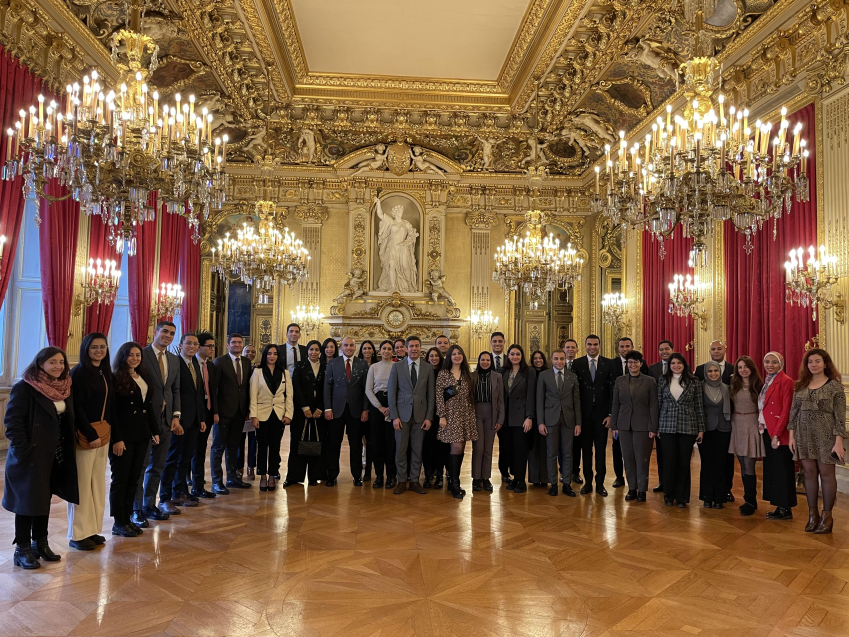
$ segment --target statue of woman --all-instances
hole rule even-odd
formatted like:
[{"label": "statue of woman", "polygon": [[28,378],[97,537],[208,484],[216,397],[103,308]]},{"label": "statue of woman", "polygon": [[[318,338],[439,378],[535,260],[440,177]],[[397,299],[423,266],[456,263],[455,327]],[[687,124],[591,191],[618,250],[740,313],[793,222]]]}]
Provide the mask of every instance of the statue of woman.
[{"label": "statue of woman", "polygon": [[418,291],[415,251],[416,240],[419,235],[410,222],[403,219],[403,205],[393,206],[391,214],[384,213],[379,198],[375,197],[375,204],[378,217],[380,221],[378,240],[379,255],[381,263],[381,275],[376,291],[393,292],[414,292]]}]

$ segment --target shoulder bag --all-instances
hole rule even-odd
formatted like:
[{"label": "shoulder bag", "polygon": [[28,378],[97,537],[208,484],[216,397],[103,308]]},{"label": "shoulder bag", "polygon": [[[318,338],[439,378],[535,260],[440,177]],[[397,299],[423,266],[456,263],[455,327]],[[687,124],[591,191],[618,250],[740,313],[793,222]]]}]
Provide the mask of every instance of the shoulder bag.
[{"label": "shoulder bag", "polygon": [[[108,400],[108,385],[104,377],[104,383],[106,387],[106,393],[103,406],[101,418],[99,421],[90,423],[97,433],[103,446],[108,446],[111,435],[111,428],[109,424],[105,419],[105,411]],[[83,449],[92,449],[89,441],[81,431],[77,430],[76,434],[77,438],[77,444]]]},{"label": "shoulder bag", "polygon": [[[305,421],[298,447],[298,455],[302,457],[316,457],[321,456],[321,442],[319,436],[316,420],[311,418]],[[311,424],[314,429],[314,440],[307,440],[313,436],[307,434]]]}]

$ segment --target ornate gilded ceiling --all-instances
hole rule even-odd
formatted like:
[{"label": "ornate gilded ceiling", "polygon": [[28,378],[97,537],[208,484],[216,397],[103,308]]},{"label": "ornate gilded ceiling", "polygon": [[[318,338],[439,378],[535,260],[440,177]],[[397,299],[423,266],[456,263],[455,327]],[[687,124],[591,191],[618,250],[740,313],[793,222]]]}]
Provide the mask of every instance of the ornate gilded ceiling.
[{"label": "ornate gilded ceiling", "polygon": [[[539,152],[548,162],[552,175],[581,176],[622,130],[630,130],[677,92],[677,67],[687,55],[690,37],[683,23],[680,3],[629,0],[438,0],[427,4],[391,0],[147,0],[142,29],[158,42],[162,63],[151,79],[161,93],[194,92],[216,117],[216,133],[230,135],[230,161],[254,162],[272,154],[278,165],[310,165],[336,168],[338,176],[392,168],[382,157],[394,141],[420,147],[419,168],[430,162],[438,171],[517,174]],[[773,6],[775,0],[721,0],[708,26],[717,53],[727,48]],[[54,0],[67,6],[108,51],[113,33],[125,23],[126,5],[122,0]],[[536,80],[542,78],[538,100],[534,100]],[[411,151],[410,168],[417,166],[415,151]]]}]

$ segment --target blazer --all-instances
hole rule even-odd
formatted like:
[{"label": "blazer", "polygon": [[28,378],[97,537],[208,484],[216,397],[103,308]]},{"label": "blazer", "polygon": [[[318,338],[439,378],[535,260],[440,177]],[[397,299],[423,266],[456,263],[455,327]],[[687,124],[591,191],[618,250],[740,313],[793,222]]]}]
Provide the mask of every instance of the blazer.
[{"label": "blazer", "polygon": [[214,359],[213,363],[217,369],[217,376],[216,389],[219,418],[226,420],[243,420],[248,414],[250,407],[250,387],[251,363],[247,357],[241,356],[239,358],[242,368],[242,383],[239,385],[233,360],[228,353]]},{"label": "blazer", "polygon": [[[623,371],[622,364],[621,356],[617,356],[611,359],[613,364],[614,378],[617,378],[621,376],[627,375],[627,371]],[[650,375],[649,368],[644,359],[641,363],[640,372],[641,374]]]},{"label": "blazer", "polygon": [[[165,354],[168,368],[167,379],[163,382],[157,357],[152,345],[148,345],[142,349],[142,363],[147,371],[147,375],[150,380],[148,391],[151,393],[152,403],[157,416],[164,415],[164,422],[160,417],[160,434],[170,429],[170,424],[175,412],[181,412],[180,379],[179,357],[166,350]],[[164,414],[162,414],[162,406],[163,402],[165,406]]]},{"label": "blazer", "polygon": [[[5,466],[5,479],[2,506],[7,510],[20,515],[37,516],[49,516],[52,493],[73,504],[79,504],[79,493],[75,455],[75,436],[73,392],[65,401],[65,417],[60,421],[54,403],[22,379],[12,387],[5,414],[5,434],[9,442]],[[62,451],[62,463],[54,462],[60,440]]]},{"label": "blazer", "polygon": [[492,358],[492,365],[493,371],[498,371],[498,373],[503,373],[504,370],[511,367],[511,363],[510,363],[505,350],[499,355],[501,364],[500,370],[496,370],[496,356],[493,352],[489,352]]},{"label": "blazer", "polygon": [[[724,362],[726,363],[721,376],[721,382],[729,386],[730,384],[733,373],[733,363],[726,361]],[[694,373],[698,380],[703,382],[705,379],[705,363],[697,366]]]},{"label": "blazer", "polygon": [[195,371],[197,382],[196,388],[188,366],[183,357],[179,355],[181,409],[181,424],[184,428],[199,426],[202,421],[208,426],[212,426],[212,422],[206,423],[205,394],[201,366],[194,356],[191,362]]},{"label": "blazer", "polygon": [[143,400],[140,387],[133,380],[130,394],[119,394],[116,389],[115,398],[115,421],[111,428],[111,442],[134,442],[138,443],[147,441],[152,437],[160,434],[159,422],[152,403],[152,394],[149,387]]},{"label": "blazer", "polygon": [[649,373],[658,383],[663,374],[663,361],[659,361],[649,366]]},{"label": "blazer", "polygon": [[[302,361],[308,360],[308,354],[307,347],[298,343],[298,360],[296,363],[296,365]],[[287,358],[289,353],[288,350],[288,342],[278,345],[278,348],[283,350],[284,355],[284,359],[283,364],[288,368],[288,360]],[[293,372],[294,375],[294,369]]]},{"label": "blazer", "polygon": [[673,397],[665,377],[661,377],[658,383],[658,404],[659,408],[658,433],[697,435],[705,430],[705,418],[703,402],[703,393],[700,382],[696,379],[688,383],[678,401]]},{"label": "blazer", "polygon": [[508,388],[508,378],[512,365],[503,370],[502,377],[504,387],[506,420],[503,424],[507,426],[516,427],[523,426],[524,421],[528,418],[534,419],[536,415],[536,373],[533,368],[527,367],[524,373],[520,373],[515,377],[512,387]]},{"label": "blazer", "polygon": [[314,374],[311,363],[306,359],[297,363],[292,377],[295,408],[301,410],[306,406],[312,412],[316,410],[324,411],[324,381],[326,370],[326,363],[320,362],[318,374]]},{"label": "blazer", "polygon": [[658,394],[657,383],[652,376],[641,373],[637,378],[632,379],[627,376],[621,376],[615,380],[611,416],[611,429],[628,431],[649,432],[658,433]]},{"label": "blazer", "polygon": [[775,377],[767,390],[762,413],[770,437],[779,436],[779,445],[789,445],[789,432],[787,428],[794,394],[794,382],[782,371]]},{"label": "blazer", "polygon": [[344,356],[340,356],[327,362],[324,386],[324,399],[325,411],[331,408],[334,418],[341,418],[347,403],[352,416],[359,417],[363,411],[367,409],[365,394],[365,383],[368,371],[368,363],[363,359],[351,357],[351,380],[347,381]]},{"label": "blazer", "polygon": [[[91,372],[78,364],[69,372],[72,379],[72,393],[74,397],[75,412],[74,417],[75,426],[90,442],[99,438],[91,423],[99,421],[102,416],[112,427],[114,420],[114,403],[113,398],[114,388],[111,382],[111,377],[102,376],[98,373]],[[102,365],[107,365],[109,361],[104,361]],[[95,391],[95,382],[99,391]],[[104,393],[104,383],[106,389]]]},{"label": "blazer", "polygon": [[579,385],[577,376],[563,367],[563,387],[558,390],[556,379],[556,371],[553,367],[540,373],[537,379],[536,398],[536,411],[538,424],[544,424],[548,426],[557,426],[562,420],[566,427],[570,429],[581,425],[581,401]]},{"label": "blazer", "polygon": [[616,367],[611,359],[599,356],[597,361],[596,372],[594,382],[590,370],[588,356],[583,356],[576,359],[572,366],[572,371],[578,378],[581,395],[581,404],[583,420],[589,423],[594,409],[602,411],[605,417],[610,414],[613,384],[615,380],[614,372]]},{"label": "blazer", "polygon": [[[502,374],[497,373],[493,370],[489,375],[491,387],[493,424],[503,425],[506,416],[505,407],[504,381]],[[471,375],[473,386],[476,388],[478,380],[478,373],[476,369]]]},{"label": "blazer", "polygon": [[414,388],[411,381],[409,357],[405,358],[393,364],[388,383],[388,404],[391,419],[399,419],[403,422],[421,423],[431,418],[435,405],[435,376],[432,372],[433,366],[422,357],[417,358],[417,381]]},{"label": "blazer", "polygon": [[261,368],[255,368],[250,379],[250,418],[258,418],[259,422],[265,422],[270,418],[273,410],[281,421],[285,418],[291,419],[294,413],[294,407],[292,381],[287,369],[283,375],[276,392],[272,395]]}]

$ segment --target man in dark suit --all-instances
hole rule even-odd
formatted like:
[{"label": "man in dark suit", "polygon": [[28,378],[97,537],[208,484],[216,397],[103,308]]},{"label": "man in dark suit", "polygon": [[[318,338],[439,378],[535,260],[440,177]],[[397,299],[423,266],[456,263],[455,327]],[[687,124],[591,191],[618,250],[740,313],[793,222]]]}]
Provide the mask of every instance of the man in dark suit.
[{"label": "man in dark suit", "polygon": [[[427,494],[419,482],[422,462],[422,448],[426,431],[432,426],[430,417],[435,407],[435,377],[429,364],[421,359],[421,342],[417,336],[409,336],[405,343],[407,357],[393,364],[388,383],[388,406],[395,431],[397,482],[393,493],[401,494],[406,490],[408,477],[411,490],[418,494]],[[411,461],[409,467],[407,461],[407,448],[411,448]]]},{"label": "man in dark suit", "polygon": [[215,340],[212,334],[208,332],[200,332],[198,336],[199,347],[195,357],[201,369],[201,381],[204,389],[203,406],[203,414],[206,425],[205,431],[199,431],[194,455],[191,462],[192,480],[192,487],[191,496],[199,498],[215,498],[217,494],[205,489],[205,470],[208,440],[214,424],[218,423],[217,383],[218,371],[212,361],[215,357]]},{"label": "man in dark suit", "polygon": [[154,409],[158,411],[160,430],[159,444],[149,447],[145,463],[144,479],[139,481],[131,521],[136,525],[143,528],[149,526],[148,519],[159,520],[168,519],[169,515],[160,510],[156,505],[156,500],[172,434],[181,435],[183,431],[180,422],[181,405],[179,363],[178,357],[166,350],[172,342],[177,329],[172,321],[159,321],[154,331],[154,340],[152,344],[145,347],[142,352],[142,363],[151,382],[148,388]]},{"label": "man in dark suit", "polygon": [[[658,345],[658,352],[660,360],[656,363],[652,364],[649,369],[651,375],[659,382],[660,377],[666,374],[669,358],[674,351],[674,346],[672,342],[668,340],[661,340]],[[656,459],[659,483],[652,491],[656,493],[663,492],[662,465],[662,443],[660,437],[655,437]]]},{"label": "man in dark suit", "polygon": [[558,458],[560,458],[560,472],[563,479],[562,494],[572,497],[576,496],[569,481],[571,474],[571,463],[574,435],[581,432],[581,406],[579,385],[577,375],[565,369],[566,359],[564,351],[556,350],[551,353],[552,368],[541,373],[537,379],[536,406],[539,433],[545,437],[547,456],[548,479],[550,483],[549,495],[558,496]]},{"label": "man in dark suit", "polygon": [[585,340],[585,348],[587,355],[576,360],[572,366],[572,371],[577,375],[581,394],[580,400],[582,412],[581,446],[584,466],[583,470],[585,483],[581,490],[581,494],[588,494],[592,492],[593,475],[593,450],[595,450],[595,465],[596,493],[603,496],[608,494],[604,486],[604,479],[606,475],[606,453],[614,377],[614,362],[600,355],[600,338],[595,335],[588,335]]},{"label": "man in dark suit", "polygon": [[[280,361],[285,363],[291,377],[294,371],[296,363],[307,359],[307,347],[298,344],[301,333],[300,326],[296,323],[292,323],[287,326],[286,336],[287,334],[287,341],[285,345],[285,361]],[[284,355],[283,350],[280,355]]]},{"label": "man in dark suit", "polygon": [[[498,444],[498,467],[504,484],[512,481],[511,475],[509,437],[506,427],[501,427],[496,433]],[[506,340],[502,332],[496,331],[491,334],[490,339],[493,371],[500,374],[509,364],[505,351]]]},{"label": "man in dark suit", "polygon": [[[583,484],[583,480],[580,475],[581,455],[581,438],[580,434],[576,432],[573,437],[572,465],[571,468],[572,473],[571,482],[578,484]],[[578,355],[578,344],[576,340],[570,338],[563,341],[563,350],[566,356],[565,370],[572,371],[572,366]],[[562,467],[564,459],[561,454],[560,461]]]},{"label": "man in dark suit", "polygon": [[187,480],[199,433],[206,430],[204,407],[204,388],[201,368],[195,357],[199,344],[197,337],[194,333],[186,333],[181,336],[179,357],[182,435],[172,435],[160,488],[160,509],[170,515],[181,514],[179,507],[198,507],[198,498],[188,496]]},{"label": "man in dark suit", "polygon": [[[625,358],[629,352],[633,350],[633,342],[631,338],[627,337],[621,337],[618,342],[618,357],[614,359],[614,383],[616,378],[629,374]],[[618,435],[615,431],[612,446],[613,467],[616,477],[612,487],[619,488],[625,486],[624,469],[620,441]],[[644,360],[641,363],[640,372],[649,376],[649,369]]]},{"label": "man in dark suit", "polygon": [[341,342],[341,355],[328,361],[325,374],[324,391],[325,418],[330,424],[329,436],[322,448],[327,474],[326,486],[335,486],[340,471],[339,462],[343,438],[346,432],[350,450],[350,465],[354,486],[362,486],[363,423],[368,422],[369,413],[365,401],[365,383],[368,370],[368,362],[354,356],[356,345],[353,337],[344,337]]},{"label": "man in dark suit", "polygon": [[[228,353],[215,359],[214,364],[217,369],[217,400],[219,411],[218,423],[213,426],[211,455],[210,460],[214,494],[229,494],[229,488],[248,488],[252,486],[238,478],[235,472],[238,468],[237,455],[245,420],[249,412],[249,384],[251,372],[251,364],[249,359],[241,355],[244,343],[241,335],[233,332],[228,339]],[[222,456],[225,456],[227,486],[223,482],[222,467]]]}]

